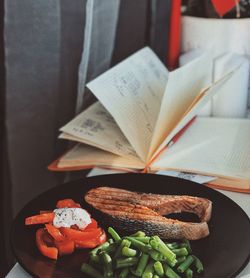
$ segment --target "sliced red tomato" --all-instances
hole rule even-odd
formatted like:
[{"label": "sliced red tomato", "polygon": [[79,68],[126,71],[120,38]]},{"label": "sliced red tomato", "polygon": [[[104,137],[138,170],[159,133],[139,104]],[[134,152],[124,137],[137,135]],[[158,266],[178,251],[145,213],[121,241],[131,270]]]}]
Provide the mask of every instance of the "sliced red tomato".
[{"label": "sliced red tomato", "polygon": [[54,212],[49,212],[51,213],[45,213],[28,217],[25,219],[25,225],[29,225],[40,224],[50,223],[53,222],[54,216],[55,216]]},{"label": "sliced red tomato", "polygon": [[64,236],[65,236],[69,239],[74,240],[80,240],[84,241],[91,240],[100,237],[102,233],[102,231],[100,228],[94,229],[88,229],[87,231],[83,230],[78,230],[70,228],[62,227],[61,226],[60,230]]},{"label": "sliced red tomato", "polygon": [[71,254],[73,253],[75,249],[75,245],[74,241],[70,240],[66,240],[62,241],[55,241],[55,244],[58,250],[60,256],[64,255]]},{"label": "sliced red tomato", "polygon": [[36,243],[39,250],[43,255],[49,258],[56,260],[58,256],[58,249],[55,247],[51,247],[47,245],[43,238],[46,233],[48,232],[43,228],[41,228],[36,231]]},{"label": "sliced red tomato", "polygon": [[64,200],[59,200],[56,205],[56,208],[81,208],[81,205],[80,204],[75,202],[74,200],[70,199],[62,199]]},{"label": "sliced red tomato", "polygon": [[76,248],[80,249],[83,248],[94,248],[98,246],[99,245],[96,240],[89,240],[87,241],[83,240],[85,241],[76,240],[75,243]]},{"label": "sliced red tomato", "polygon": [[76,249],[77,248],[94,248],[102,244],[107,240],[106,234],[103,230],[102,233],[99,237],[98,237],[87,240],[75,240]]},{"label": "sliced red tomato", "polygon": [[77,225],[73,225],[69,228],[79,230],[79,227]]},{"label": "sliced red tomato", "polygon": [[105,232],[106,231],[102,230],[102,234],[99,238],[98,240],[100,245],[101,244],[102,244],[107,241],[107,237]]},{"label": "sliced red tomato", "polygon": [[55,247],[54,240],[46,230],[45,232],[42,236],[42,238],[45,243],[48,247]]},{"label": "sliced red tomato", "polygon": [[[36,235],[36,243],[39,250],[43,255],[49,258],[56,260],[59,255],[63,255],[70,254],[74,252],[75,248],[93,248],[105,242],[107,238],[105,232],[100,228],[98,228],[98,224],[95,219],[91,218],[91,223],[84,228],[80,230],[75,224],[69,228],[64,227],[58,228],[53,225],[53,221],[55,216],[54,212],[49,210],[45,210],[40,212],[40,214],[28,217],[24,220],[26,225],[45,224],[45,228],[41,228],[37,230]],[[81,208],[80,204],[71,199],[64,199],[58,201],[56,207],[59,208]]]},{"label": "sliced red tomato", "polygon": [[53,238],[54,239],[57,241],[63,241],[65,240],[65,236],[61,233],[59,229],[54,226],[52,225],[54,224],[45,224],[45,228],[46,226],[47,231]]},{"label": "sliced red tomato", "polygon": [[85,230],[88,229],[94,229],[98,228],[98,224],[96,220],[92,218],[91,217],[91,222],[85,229]]},{"label": "sliced red tomato", "polygon": [[50,213],[54,211],[48,210],[40,210],[40,214]]}]

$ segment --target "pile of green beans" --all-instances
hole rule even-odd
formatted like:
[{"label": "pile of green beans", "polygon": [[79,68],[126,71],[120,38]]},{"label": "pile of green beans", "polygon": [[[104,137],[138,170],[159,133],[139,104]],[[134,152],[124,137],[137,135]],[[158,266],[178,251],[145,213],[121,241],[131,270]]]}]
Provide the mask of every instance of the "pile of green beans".
[{"label": "pile of green beans", "polygon": [[107,242],[90,251],[89,258],[89,263],[82,263],[81,271],[91,277],[98,278],[108,278],[112,277],[119,278],[132,278],[136,277],[149,278],[157,278],[161,277],[178,278],[184,277],[189,278],[193,277],[194,273],[203,273],[203,266],[200,260],[192,254],[192,252],[189,241],[185,240],[178,242],[164,242],[157,236],[146,236],[145,232],[139,231],[133,235],[122,237],[111,227],[109,227],[108,232],[111,237]]}]

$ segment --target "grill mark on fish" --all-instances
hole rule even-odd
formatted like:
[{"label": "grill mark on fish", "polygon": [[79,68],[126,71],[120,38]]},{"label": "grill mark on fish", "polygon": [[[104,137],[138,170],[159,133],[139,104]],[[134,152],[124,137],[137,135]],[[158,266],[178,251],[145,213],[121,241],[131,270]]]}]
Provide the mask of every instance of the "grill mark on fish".
[{"label": "grill mark on fish", "polygon": [[132,218],[133,214],[139,214],[153,216],[158,216],[157,212],[155,212],[145,207],[133,206],[123,206],[116,204],[111,204],[95,203],[95,206],[96,208],[104,210],[104,209],[114,213],[117,211],[118,212],[125,213],[130,213]]},{"label": "grill mark on fish", "polygon": [[[147,193],[133,192],[122,189],[107,187],[99,187],[89,190],[85,196],[85,201],[91,205],[102,213],[105,220],[112,225],[119,228],[124,227],[131,232],[141,229],[145,231],[149,234],[153,234],[157,233],[160,237],[171,239],[180,239],[184,238],[192,240],[201,238],[208,235],[209,231],[207,223],[211,216],[212,202],[208,199],[184,195],[180,196],[176,195],[166,195]],[[194,223],[181,221],[167,218],[162,216],[171,213],[178,213],[183,211],[195,213],[200,219],[202,223]]]},{"label": "grill mark on fish", "polygon": [[[192,212],[198,215],[201,221],[208,221],[210,217],[209,208],[211,206],[211,202],[207,199],[182,195],[184,196],[165,195],[155,194],[135,193],[124,190],[117,189],[107,190],[110,188],[102,187],[100,189],[97,193],[92,192],[92,197],[97,198],[108,199],[114,201],[120,201],[132,203],[139,203],[156,211],[161,215],[168,214],[172,212],[177,212],[183,211]],[[135,199],[135,194],[137,195]]]}]

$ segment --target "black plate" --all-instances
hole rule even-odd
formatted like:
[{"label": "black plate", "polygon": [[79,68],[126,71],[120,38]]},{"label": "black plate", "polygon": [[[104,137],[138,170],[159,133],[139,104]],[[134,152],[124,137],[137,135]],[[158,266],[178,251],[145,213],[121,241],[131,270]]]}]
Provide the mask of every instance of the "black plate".
[{"label": "black plate", "polygon": [[61,185],[42,194],[30,202],[22,209],[13,222],[11,236],[11,243],[14,254],[17,260],[20,264],[27,272],[36,277],[83,277],[80,271],[81,263],[86,260],[87,252],[83,250],[80,250],[71,255],[60,258],[56,262],[42,256],[38,251],[35,244],[35,231],[38,227],[28,227],[24,225],[24,219],[28,216],[36,214],[41,210],[54,209],[57,200],[64,198],[71,198],[82,204],[86,208],[90,211],[94,217],[98,217],[84,201],[83,197],[86,191],[92,187],[101,185],[125,188],[129,190],[162,194],[190,195],[209,198],[213,203],[213,208],[211,221],[209,223],[210,235],[203,239],[191,242],[194,252],[203,261],[205,270],[204,274],[198,277],[207,278],[221,278],[234,277],[248,264],[250,257],[250,220],[243,210],[234,202],[222,194],[205,186],[181,179],[166,176],[143,174],[116,174],[93,177],[75,181]]}]

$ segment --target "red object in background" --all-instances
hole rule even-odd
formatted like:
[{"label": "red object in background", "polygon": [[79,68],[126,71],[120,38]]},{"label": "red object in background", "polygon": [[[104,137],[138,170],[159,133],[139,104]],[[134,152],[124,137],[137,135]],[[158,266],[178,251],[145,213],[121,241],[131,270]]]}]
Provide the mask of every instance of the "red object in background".
[{"label": "red object in background", "polygon": [[178,62],[180,53],[180,27],[181,21],[180,23],[181,17],[181,0],[173,0],[175,1],[171,1],[171,8],[170,25],[169,38],[168,42],[169,42],[168,46],[167,61],[167,67],[170,71],[174,69],[178,66]]},{"label": "red object in background", "polygon": [[211,0],[212,3],[217,13],[221,16],[222,16],[228,12],[233,8],[234,8],[239,1],[240,0]]}]

